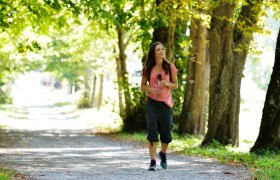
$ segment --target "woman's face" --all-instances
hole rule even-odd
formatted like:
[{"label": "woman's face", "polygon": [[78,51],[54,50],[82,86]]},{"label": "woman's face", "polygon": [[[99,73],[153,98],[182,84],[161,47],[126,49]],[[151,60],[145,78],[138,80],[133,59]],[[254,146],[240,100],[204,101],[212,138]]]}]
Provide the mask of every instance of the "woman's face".
[{"label": "woman's face", "polygon": [[160,61],[161,59],[162,61],[165,56],[165,50],[162,44],[158,44],[157,46],[156,44],[155,51],[155,59],[158,60],[160,59]]}]

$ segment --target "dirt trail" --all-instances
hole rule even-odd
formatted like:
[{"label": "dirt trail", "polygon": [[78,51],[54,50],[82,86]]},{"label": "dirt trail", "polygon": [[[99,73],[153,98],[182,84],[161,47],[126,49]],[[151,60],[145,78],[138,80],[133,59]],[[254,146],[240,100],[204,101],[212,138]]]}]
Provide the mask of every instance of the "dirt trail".
[{"label": "dirt trail", "polygon": [[100,136],[91,134],[91,132],[79,130],[46,130],[34,131],[6,130],[0,134],[1,143],[0,153],[1,165],[7,166],[27,175],[27,179],[98,179],[102,180],[109,179],[127,179],[131,180],[146,179],[230,179],[249,179],[250,175],[244,168],[238,167],[234,167],[220,164],[210,159],[203,159],[195,157],[189,157],[174,155],[169,155],[168,160],[169,166],[167,170],[159,170],[156,172],[151,172],[147,171],[149,159],[147,150],[142,148],[136,147],[130,144],[108,141],[108,139]]},{"label": "dirt trail", "polygon": [[[196,157],[189,157],[169,154],[168,159],[168,169],[151,172],[147,171],[149,163],[148,152],[146,148],[140,147],[127,143],[115,141],[111,141],[104,137],[94,134],[94,130],[88,121],[81,121],[75,111],[71,107],[65,111],[65,107],[54,107],[49,95],[50,91],[41,90],[31,96],[20,96],[14,106],[10,107],[10,113],[4,115],[0,113],[0,125],[5,125],[5,128],[0,131],[0,166],[4,166],[15,169],[20,172],[26,174],[27,179],[65,180],[68,179],[75,180],[80,179],[84,180],[89,179],[111,180],[121,179],[125,180],[154,179],[171,179],[175,180],[190,179],[194,180],[223,179],[250,179],[251,174],[243,167],[237,167],[221,164],[210,159],[204,159]],[[97,115],[92,114],[93,122]]]}]

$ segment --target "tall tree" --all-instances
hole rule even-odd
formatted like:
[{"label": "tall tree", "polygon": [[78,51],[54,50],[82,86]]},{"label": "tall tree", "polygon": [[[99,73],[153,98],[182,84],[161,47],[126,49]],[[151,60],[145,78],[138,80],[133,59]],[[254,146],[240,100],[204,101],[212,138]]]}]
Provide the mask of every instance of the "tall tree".
[{"label": "tall tree", "polygon": [[[135,104],[133,100],[136,96],[131,89],[130,85],[129,76],[127,69],[127,50],[138,35],[141,30],[138,23],[142,20],[143,8],[146,3],[145,1],[134,1],[130,0],[116,1],[109,0],[105,1],[83,1],[87,14],[91,18],[98,19],[100,26],[110,34],[112,38],[111,49],[115,54],[116,65],[117,85],[118,94],[119,102],[119,112],[123,120],[123,129],[126,131],[133,131],[139,127],[140,124],[141,128],[145,123],[142,117],[139,121],[135,116],[135,113],[138,113],[137,107],[135,110]],[[139,17],[137,16],[142,15]]]},{"label": "tall tree", "polygon": [[[40,49],[40,41],[38,37],[42,34],[47,34],[49,27],[57,28],[53,25],[63,24],[63,18],[58,15],[56,11],[50,11],[51,8],[42,1],[24,1],[16,0],[12,1],[6,0],[1,0],[0,3],[1,10],[0,15],[0,37],[1,35],[0,46],[0,64],[6,64],[0,67],[0,98],[4,103],[7,95],[3,88],[6,83],[12,80],[11,75],[15,77],[19,73],[31,70],[37,66],[37,68],[39,63],[32,60],[26,58],[26,56],[29,52],[34,51]],[[3,60],[1,57],[6,57]]]},{"label": "tall tree", "polygon": [[280,76],[280,30],[279,28],[278,38],[277,38],[275,54],[275,60],[273,70],[267,92],[262,116],[260,129],[258,137],[254,145],[251,149],[250,151],[253,152],[259,152],[263,150],[279,151],[280,149],[280,80],[279,82]]},{"label": "tall tree", "polygon": [[168,41],[167,36],[168,38],[168,29],[167,25],[164,20],[164,12],[160,7],[164,4],[165,0],[156,0],[155,7],[157,14],[156,19],[157,20],[153,22],[154,31],[153,32],[153,40],[151,41],[155,42],[158,41],[164,44],[165,46]]},{"label": "tall tree", "polygon": [[162,43],[166,46],[166,57],[171,63],[175,63],[174,53],[175,39],[175,32],[178,18],[178,10],[181,5],[181,2],[176,1],[164,0],[156,0],[155,4],[156,16],[155,20],[152,22],[154,30],[153,33],[153,40],[151,41],[155,42],[158,41]]},{"label": "tall tree", "polygon": [[[187,1],[159,0],[155,2],[154,7],[155,16],[152,20],[153,32],[153,41],[159,41],[163,42],[166,48],[166,57],[168,61],[176,65],[177,70],[178,68],[177,79],[179,84],[184,84],[186,73],[186,68],[188,52],[186,52],[187,47],[189,44],[189,38],[186,34],[188,25],[187,26],[187,22],[190,21],[190,17],[191,11],[189,7],[189,2]],[[182,106],[182,97],[184,92],[184,88],[180,88],[172,93],[174,98],[173,99],[175,104],[174,109],[174,121],[176,124],[179,118]]]},{"label": "tall tree", "polygon": [[[127,68],[127,56],[126,51],[133,38],[135,38],[138,32],[137,33],[138,28],[136,27],[138,20],[135,15],[140,9],[138,6],[137,2],[129,0],[124,1],[111,1],[110,4],[110,12],[109,10],[110,15],[108,21],[111,26],[111,29],[114,30],[117,36],[117,47],[115,48],[117,52],[116,55],[116,63],[117,79],[119,95],[119,100],[120,114],[123,119],[123,124],[124,122],[123,129],[126,131],[132,131],[135,127],[135,122],[133,117],[132,119],[131,109],[133,108],[133,104],[131,100],[132,99],[132,95],[129,82],[129,78]],[[117,16],[117,18],[113,18]]]},{"label": "tall tree", "polygon": [[243,3],[239,14],[237,10],[238,1],[225,1],[221,0],[212,11],[210,28],[209,33],[209,46],[210,50],[209,55],[211,67],[210,83],[209,106],[208,131],[202,143],[202,147],[212,143],[213,139],[225,145],[230,144],[234,146],[239,146],[239,119],[240,97],[240,88],[245,62],[249,47],[250,42],[253,37],[253,32],[256,30],[258,19],[262,9],[263,1],[261,0],[249,0]]},{"label": "tall tree", "polygon": [[208,89],[209,75],[209,63],[207,60],[207,23],[200,18],[199,19],[194,16],[192,19],[190,30],[190,37],[191,41],[190,52],[187,69],[187,75],[185,89],[184,100],[179,123],[179,134],[187,134],[203,135],[205,134],[206,120],[206,110]]}]

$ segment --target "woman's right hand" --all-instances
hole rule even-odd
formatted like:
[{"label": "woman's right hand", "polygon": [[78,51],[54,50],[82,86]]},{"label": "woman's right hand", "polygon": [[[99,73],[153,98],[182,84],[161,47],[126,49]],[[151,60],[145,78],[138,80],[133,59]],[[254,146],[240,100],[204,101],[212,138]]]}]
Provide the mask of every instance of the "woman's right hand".
[{"label": "woman's right hand", "polygon": [[161,90],[157,88],[150,88],[150,92],[154,94],[155,96],[159,96],[159,95],[161,92]]}]

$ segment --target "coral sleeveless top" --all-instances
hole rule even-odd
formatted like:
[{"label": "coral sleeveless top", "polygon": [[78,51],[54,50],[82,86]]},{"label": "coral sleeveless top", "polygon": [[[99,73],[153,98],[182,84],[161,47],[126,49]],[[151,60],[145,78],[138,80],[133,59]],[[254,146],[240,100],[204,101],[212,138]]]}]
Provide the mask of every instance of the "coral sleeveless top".
[{"label": "coral sleeveless top", "polygon": [[[173,102],[172,95],[172,91],[170,88],[166,87],[164,87],[158,84],[158,74],[161,74],[161,79],[166,81],[169,82],[170,82],[170,75],[165,73],[165,72],[163,69],[160,73],[156,73],[153,69],[151,72],[149,85],[150,87],[159,89],[162,92],[157,96],[152,93],[148,93],[148,97],[157,101],[161,101],[165,103],[170,107],[172,108],[174,104]],[[177,71],[176,67],[172,64],[170,62],[171,68],[171,75],[173,72],[177,72]]]}]

